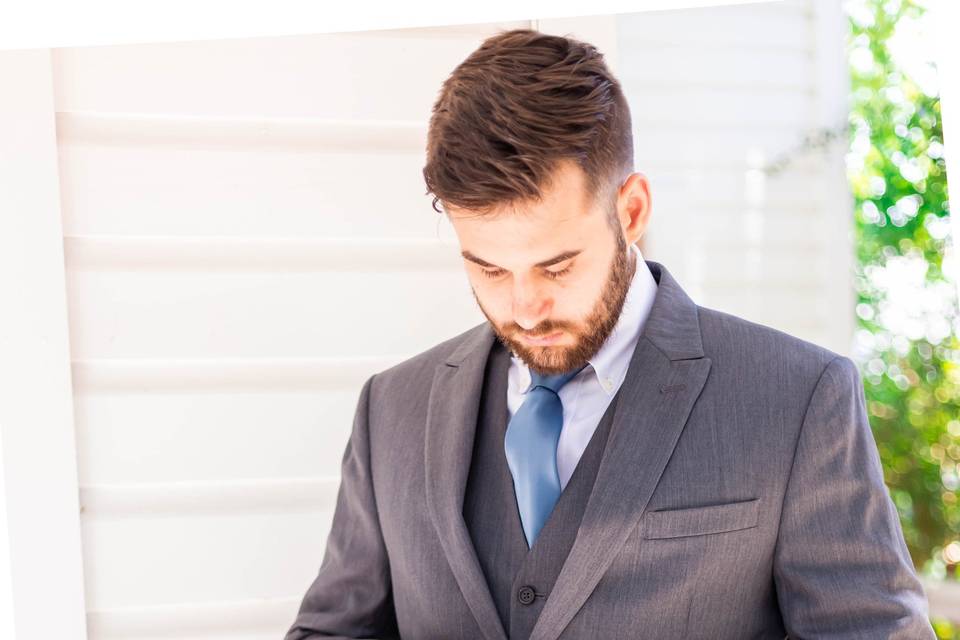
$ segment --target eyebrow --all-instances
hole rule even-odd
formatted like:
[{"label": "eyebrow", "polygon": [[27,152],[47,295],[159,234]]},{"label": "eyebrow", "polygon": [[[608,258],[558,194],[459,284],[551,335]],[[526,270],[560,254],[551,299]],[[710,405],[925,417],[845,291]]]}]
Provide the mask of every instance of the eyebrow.
[{"label": "eyebrow", "polygon": [[[580,254],[583,250],[570,250],[557,255],[549,259],[540,262],[534,265],[536,267],[548,267],[576,256]],[[481,266],[489,268],[501,268],[488,262],[474,255],[469,251],[462,251],[462,257]]]}]

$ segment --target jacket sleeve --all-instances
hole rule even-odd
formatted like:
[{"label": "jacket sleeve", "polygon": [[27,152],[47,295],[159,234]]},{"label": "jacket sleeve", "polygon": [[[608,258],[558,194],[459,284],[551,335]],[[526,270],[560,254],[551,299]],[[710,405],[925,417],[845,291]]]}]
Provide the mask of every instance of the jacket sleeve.
[{"label": "jacket sleeve", "polygon": [[380,529],[370,467],[369,408],[371,386],[375,376],[371,376],[363,385],[356,410],[351,434],[342,457],[340,485],[335,509],[323,559],[317,576],[307,591],[295,620],[283,640],[312,640],[322,638],[379,638],[399,638],[393,605],[388,558]]},{"label": "jacket sleeve", "polygon": [[774,560],[774,581],[784,623],[791,639],[823,638],[936,639],[928,617],[928,604],[907,549],[897,513],[886,487],[876,444],[868,421],[861,378],[853,360],[837,355],[823,370],[813,392],[803,420],[783,504]]}]

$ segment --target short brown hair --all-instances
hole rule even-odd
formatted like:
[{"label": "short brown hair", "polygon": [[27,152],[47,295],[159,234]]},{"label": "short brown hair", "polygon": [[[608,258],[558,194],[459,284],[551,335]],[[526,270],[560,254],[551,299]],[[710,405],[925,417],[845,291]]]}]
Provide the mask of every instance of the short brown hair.
[{"label": "short brown hair", "polygon": [[439,214],[438,202],[487,214],[495,206],[540,199],[559,161],[573,159],[586,176],[587,196],[594,201],[609,195],[633,169],[633,147],[630,112],[621,87],[594,46],[569,37],[551,35],[529,29],[513,29],[489,37],[457,67],[444,82],[432,110],[427,137],[426,163],[423,172],[428,194],[434,193],[432,206]]}]

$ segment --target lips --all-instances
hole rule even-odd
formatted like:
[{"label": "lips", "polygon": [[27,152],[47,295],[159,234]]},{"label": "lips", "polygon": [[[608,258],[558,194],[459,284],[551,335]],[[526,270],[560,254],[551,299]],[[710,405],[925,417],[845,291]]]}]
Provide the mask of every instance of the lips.
[{"label": "lips", "polygon": [[521,334],[524,340],[532,344],[539,345],[548,345],[556,342],[563,336],[562,332],[557,332],[554,334],[550,334],[546,336],[534,337],[528,336],[524,334]]}]

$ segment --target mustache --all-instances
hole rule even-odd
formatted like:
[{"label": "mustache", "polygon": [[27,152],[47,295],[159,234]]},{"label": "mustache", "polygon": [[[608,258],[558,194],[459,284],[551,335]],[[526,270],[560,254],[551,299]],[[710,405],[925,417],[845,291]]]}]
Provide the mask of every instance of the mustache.
[{"label": "mustache", "polygon": [[536,333],[527,332],[522,330],[518,328],[512,332],[515,336],[516,334],[522,335],[533,338],[537,338],[549,336],[557,333],[562,330],[558,328],[540,332]]}]

